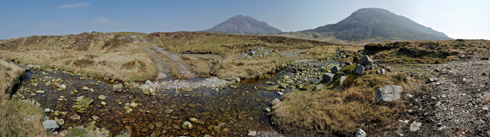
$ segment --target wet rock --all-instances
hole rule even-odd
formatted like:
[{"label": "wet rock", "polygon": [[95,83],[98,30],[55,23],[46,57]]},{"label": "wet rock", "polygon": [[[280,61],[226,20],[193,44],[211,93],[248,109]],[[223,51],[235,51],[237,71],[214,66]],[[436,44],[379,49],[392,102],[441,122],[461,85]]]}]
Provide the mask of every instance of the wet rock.
[{"label": "wet rock", "polygon": [[400,99],[401,94],[403,91],[403,87],[398,85],[386,85],[382,87],[380,87],[375,89],[376,101],[377,102],[383,101],[388,102],[390,102],[394,100]]},{"label": "wet rock", "polygon": [[274,85],[274,82],[268,81],[266,81],[265,84],[270,85]]},{"label": "wet rock", "polygon": [[280,91],[277,91],[277,94],[281,96],[285,94],[284,93]]},{"label": "wet rock", "polygon": [[131,102],[129,105],[130,107],[135,108],[138,106],[138,103],[134,102]]},{"label": "wet rock", "polygon": [[202,120],[200,120],[196,118],[190,118],[189,121],[193,123],[200,124],[202,125],[206,123]]},{"label": "wet rock", "polygon": [[313,89],[313,91],[319,90],[323,88],[323,84],[320,84],[316,85]]},{"label": "wet rock", "polygon": [[163,123],[162,122],[158,122],[154,125],[158,128],[159,128],[163,126]]},{"label": "wet rock", "polygon": [[220,131],[221,130],[221,126],[213,126],[213,130],[216,131]]},{"label": "wet rock", "polygon": [[100,118],[98,116],[94,115],[92,117],[93,120],[98,120]]},{"label": "wet rock", "polygon": [[123,87],[123,84],[121,83],[117,83],[119,84],[114,84],[113,87],[113,91],[121,92]]},{"label": "wet rock", "polygon": [[87,86],[83,86],[82,89],[82,90],[89,91],[90,90]]},{"label": "wet rock", "polygon": [[49,133],[52,133],[58,131],[61,127],[55,122],[57,121],[51,120],[47,120],[42,123],[45,131]]},{"label": "wet rock", "polygon": [[61,96],[57,99],[60,101],[66,101],[67,99],[66,100],[65,96]]},{"label": "wet rock", "polygon": [[105,100],[106,98],[106,96],[104,95],[99,95],[98,98],[100,100]]},{"label": "wet rock", "polygon": [[422,124],[422,123],[414,121],[413,122],[410,126],[410,131],[416,131],[420,130],[420,128]]},{"label": "wet rock", "polygon": [[262,110],[265,112],[271,112],[271,108],[269,107],[267,107]]},{"label": "wet rock", "polygon": [[130,129],[126,129],[120,132],[120,133],[115,136],[117,137],[130,137],[131,135],[131,130]]},{"label": "wet rock", "polygon": [[63,126],[65,122],[63,121],[65,120],[60,118],[59,120],[56,116],[54,121],[57,123],[57,124],[62,126],[62,124]]},{"label": "wet rock", "polygon": [[335,75],[332,73],[324,73],[323,78],[322,77],[323,82],[327,83],[332,81]]},{"label": "wet rock", "polygon": [[74,89],[75,90],[71,92],[72,96],[74,94],[78,94],[79,93],[78,90]]},{"label": "wet rock", "polygon": [[366,137],[367,135],[365,131],[361,129],[358,129],[355,134],[355,137]]},{"label": "wet rock", "polygon": [[56,116],[60,115],[61,112],[57,110],[56,111],[55,110],[53,114]]},{"label": "wet rock", "polygon": [[279,85],[273,85],[275,86],[270,86],[265,88],[265,90],[272,91],[277,91],[279,87]]},{"label": "wet rock", "polygon": [[71,116],[70,115],[69,119],[74,120],[79,120],[81,117],[79,115],[75,114]]},{"label": "wet rock", "polygon": [[247,136],[254,136],[252,137],[257,136],[257,132],[253,130],[248,130],[248,132]]},{"label": "wet rock", "polygon": [[182,128],[185,129],[192,129],[193,127],[192,123],[188,121],[184,121],[182,125]]},{"label": "wet rock", "polygon": [[372,65],[374,61],[367,55],[362,55],[358,62],[356,63],[359,64],[360,64],[364,66],[367,65]]},{"label": "wet rock", "polygon": [[77,102],[71,107],[74,108],[77,112],[81,113],[84,113],[87,108],[92,104],[93,100],[93,99],[83,96],[79,96],[79,98],[78,96],[76,100]]},{"label": "wet rock", "polygon": [[271,101],[271,103],[273,106],[281,102],[280,99],[276,98],[275,99]]},{"label": "wet rock", "polygon": [[359,64],[358,63],[353,72],[353,73],[357,75],[363,75],[364,73],[364,66],[363,66]]},{"label": "wet rock", "polygon": [[175,110],[171,109],[167,109],[166,111],[165,109],[165,113],[169,114],[173,112]]},{"label": "wet rock", "polygon": [[51,85],[51,82],[49,81],[47,82],[45,82],[45,86],[47,87]]}]

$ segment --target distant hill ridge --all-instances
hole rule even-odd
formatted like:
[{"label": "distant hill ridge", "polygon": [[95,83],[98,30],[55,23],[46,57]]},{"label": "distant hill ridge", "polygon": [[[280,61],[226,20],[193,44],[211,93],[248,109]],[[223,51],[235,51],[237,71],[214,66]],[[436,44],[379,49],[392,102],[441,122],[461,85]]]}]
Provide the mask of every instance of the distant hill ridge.
[{"label": "distant hill ridge", "polygon": [[373,41],[396,40],[446,40],[451,38],[441,32],[436,31],[428,27],[419,24],[405,17],[393,13],[387,10],[378,8],[364,8],[356,11],[346,18],[335,24],[330,24],[313,29],[290,33],[289,34],[299,37],[315,39],[321,39],[327,37],[333,37],[336,39],[347,41]]},{"label": "distant hill ridge", "polygon": [[240,15],[236,15],[217,25],[210,29],[206,30],[203,31],[206,32],[212,32],[225,33],[246,34],[266,34],[277,33],[281,33],[282,31],[278,29],[268,25],[265,21],[260,21],[252,17]]}]

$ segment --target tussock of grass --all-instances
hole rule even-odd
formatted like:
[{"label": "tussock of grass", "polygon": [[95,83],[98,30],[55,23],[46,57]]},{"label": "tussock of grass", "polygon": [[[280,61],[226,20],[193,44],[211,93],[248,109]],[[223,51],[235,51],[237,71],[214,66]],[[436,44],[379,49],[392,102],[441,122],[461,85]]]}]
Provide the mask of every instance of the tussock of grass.
[{"label": "tussock of grass", "polygon": [[25,71],[14,64],[8,62],[0,59],[0,124],[0,136],[10,137],[11,136],[46,136],[45,132],[41,124],[40,120],[43,118],[44,114],[42,109],[34,106],[34,105],[15,99],[10,99],[9,94],[3,91],[12,90],[8,87],[12,87],[15,82],[18,82],[18,80],[21,75]]},{"label": "tussock of grass", "polygon": [[361,128],[370,133],[377,133],[389,129],[388,125],[399,119],[404,117],[403,109],[404,109],[403,101],[396,101],[392,103],[375,103],[375,98],[374,89],[381,86],[394,84],[403,86],[405,91],[413,90],[406,85],[408,81],[401,74],[394,77],[388,75],[377,75],[373,71],[369,71],[368,74],[355,78],[355,75],[348,75],[348,81],[353,82],[348,86],[338,86],[334,88],[329,88],[318,91],[297,91],[284,95],[284,101],[277,105],[273,106],[273,115],[271,119],[278,127],[284,131],[297,132],[313,132],[321,135],[352,136],[357,129]]}]

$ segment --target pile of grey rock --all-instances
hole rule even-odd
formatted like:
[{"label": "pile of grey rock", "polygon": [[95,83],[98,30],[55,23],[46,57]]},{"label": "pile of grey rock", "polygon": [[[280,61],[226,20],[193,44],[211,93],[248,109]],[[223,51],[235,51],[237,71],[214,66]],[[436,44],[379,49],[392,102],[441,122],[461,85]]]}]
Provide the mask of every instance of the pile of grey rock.
[{"label": "pile of grey rock", "polygon": [[270,50],[269,50],[256,47],[255,48],[245,53],[242,53],[240,56],[240,58],[251,59],[255,57],[261,58],[274,56],[277,54]]}]

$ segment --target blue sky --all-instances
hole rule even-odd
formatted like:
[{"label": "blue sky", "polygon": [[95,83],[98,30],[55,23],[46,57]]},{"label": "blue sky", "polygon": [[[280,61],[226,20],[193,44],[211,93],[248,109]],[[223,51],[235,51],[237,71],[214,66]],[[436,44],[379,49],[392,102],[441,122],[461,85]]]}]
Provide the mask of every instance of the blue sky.
[{"label": "blue sky", "polygon": [[108,32],[128,31],[149,33],[153,32],[194,31],[208,29],[235,15],[245,15],[254,17],[284,31],[296,31],[315,28],[324,25],[336,23],[345,18],[358,9],[374,7],[383,8],[395,13],[409,18],[423,25],[444,33],[453,38],[482,39],[490,39],[490,0],[468,0],[464,1],[450,0],[409,0],[405,1],[397,0],[245,0],[241,1],[219,0],[176,0],[172,1],[154,0],[132,1],[122,0],[114,1],[100,0],[96,1],[86,0],[2,0],[0,7],[0,39],[4,39],[35,35],[61,35],[95,31]]}]

